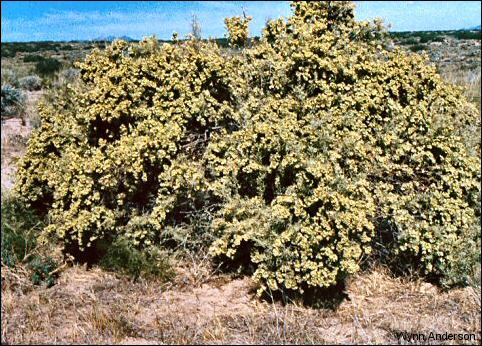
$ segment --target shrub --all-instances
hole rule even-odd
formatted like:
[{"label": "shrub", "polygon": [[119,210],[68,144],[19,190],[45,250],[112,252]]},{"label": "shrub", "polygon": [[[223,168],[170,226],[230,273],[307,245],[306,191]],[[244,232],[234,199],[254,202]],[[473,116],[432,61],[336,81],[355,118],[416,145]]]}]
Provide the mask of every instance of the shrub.
[{"label": "shrub", "polygon": [[45,284],[47,288],[54,285],[58,274],[53,272],[58,268],[57,263],[50,257],[48,255],[46,259],[41,259],[38,257],[34,258],[29,265],[33,272],[32,277],[31,275],[31,280],[34,285],[38,285]]},{"label": "shrub", "polygon": [[36,75],[32,75],[19,79],[19,84],[20,88],[31,91],[40,90],[42,87],[42,81],[40,77]]},{"label": "shrub", "polygon": [[123,272],[133,278],[134,280],[140,277],[149,278],[155,278],[163,281],[167,281],[173,277],[174,273],[170,265],[168,254],[157,246],[149,246],[141,250],[137,249],[132,243],[125,239],[119,238],[110,246],[106,254],[102,259],[100,263],[105,269]]},{"label": "shrub", "polygon": [[[57,226],[51,225],[67,242],[73,242],[84,248],[119,227],[132,234],[133,240],[155,242],[164,225],[183,217],[171,211],[178,204],[190,202],[190,186],[201,178],[197,170],[200,165],[192,165],[190,158],[201,153],[208,129],[231,112],[229,104],[232,93],[228,82],[231,77],[224,67],[225,62],[211,42],[197,47],[190,42],[180,46],[160,45],[154,40],[145,40],[138,49],[132,49],[129,55],[123,56],[127,44],[119,40],[106,50],[107,55],[96,50],[80,67],[82,81],[87,88],[75,91],[50,106],[40,106],[41,130],[31,138],[32,142],[19,171],[19,188],[23,196],[40,211],[48,210]],[[93,108],[103,107],[104,102],[115,102],[117,110],[102,116],[96,113],[78,112],[82,102],[93,102]],[[129,222],[137,213],[141,213],[149,205],[154,216],[139,230]],[[97,80],[98,68],[109,68],[111,72],[102,82]],[[50,175],[55,166],[71,172],[65,175]],[[71,171],[70,162],[80,162],[77,173]],[[98,159],[82,159],[92,149]],[[68,215],[64,212],[70,213],[73,224],[59,221]],[[173,201],[168,195],[178,190],[180,195]],[[164,60],[159,68],[153,69],[146,67]],[[128,75],[124,76],[125,63],[130,65]],[[184,187],[184,178],[194,180]],[[134,87],[138,92],[122,92]],[[196,143],[192,147],[188,144],[192,138]],[[105,87],[118,89],[112,93]],[[157,93],[156,88],[163,88],[164,92]],[[173,110],[178,115],[168,116]],[[138,106],[130,107],[132,101]],[[69,128],[75,132],[64,131]]]},{"label": "shrub", "polygon": [[79,78],[79,70],[74,68],[67,68],[69,69],[62,70],[59,74],[59,79],[61,83],[65,84],[72,83],[78,80]]},{"label": "shrub", "polygon": [[1,92],[1,109],[2,119],[8,117],[22,116],[25,109],[25,96],[19,89],[7,84],[3,84]]},{"label": "shrub", "polygon": [[[437,281],[451,278],[447,284],[463,283],[465,267],[459,255],[463,249],[468,261],[480,247],[480,234],[475,228],[480,219],[480,146],[472,147],[473,138],[480,138],[480,116],[458,88],[445,83],[423,56],[385,47],[390,43],[380,22],[355,22],[352,2],[294,2],[294,15],[286,21],[270,22],[257,46],[240,50],[222,50],[213,42],[186,41],[160,45],[156,39],[146,39],[134,47],[117,40],[104,51],[95,50],[79,66],[81,83],[71,87],[50,105],[40,105],[41,127],[30,139],[28,150],[19,165],[17,190],[36,211],[47,214],[52,223],[43,232],[57,234],[68,248],[82,252],[106,245],[113,252],[119,242],[126,242],[141,256],[153,246],[179,246],[178,229],[204,233],[194,225],[201,218],[216,238],[210,248],[215,259],[251,272],[260,284],[259,293],[274,291],[302,292],[336,285],[360,269],[360,262],[376,250],[400,266],[400,270],[415,269]],[[233,46],[242,46],[242,42],[231,37]]]},{"label": "shrub", "polygon": [[286,23],[283,17],[275,20],[268,20],[263,31],[263,36],[267,41],[269,43],[274,43],[276,39],[280,37],[286,30]]},{"label": "shrub", "polygon": [[249,31],[249,23],[253,17],[248,16],[244,16],[244,18],[238,17],[240,16],[236,16],[231,18],[226,18],[224,21],[228,31],[228,38],[232,47],[244,47],[248,41]]},{"label": "shrub", "polygon": [[412,46],[411,45],[410,50],[413,52],[419,52],[427,49],[427,46],[423,44],[416,44]]},{"label": "shrub", "polygon": [[48,76],[53,75],[53,74],[61,69],[62,65],[57,59],[51,58],[47,58],[36,63],[36,71],[39,75],[44,76]]},{"label": "shrub", "polygon": [[30,55],[25,55],[23,59],[24,62],[39,62],[45,60],[45,58],[43,56],[35,54],[28,54]]}]

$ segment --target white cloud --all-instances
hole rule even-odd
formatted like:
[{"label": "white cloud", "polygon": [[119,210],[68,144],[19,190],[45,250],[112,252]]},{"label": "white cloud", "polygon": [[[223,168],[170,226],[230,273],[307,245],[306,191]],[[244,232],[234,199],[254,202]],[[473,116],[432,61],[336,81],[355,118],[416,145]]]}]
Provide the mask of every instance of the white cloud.
[{"label": "white cloud", "polygon": [[127,12],[123,12],[119,10],[106,12],[94,11],[60,11],[48,12],[37,18],[19,18],[12,20],[2,19],[2,35],[5,40],[18,40],[29,35],[20,33],[28,32],[37,39],[53,40],[90,39],[105,35],[121,36],[126,35],[136,38],[156,33],[159,38],[168,39],[175,30],[183,37],[189,32],[191,17],[195,13],[201,25],[203,37],[222,37],[225,32],[224,23],[224,16],[240,15],[244,7],[247,14],[253,16],[250,26],[252,35],[259,35],[267,18],[290,14],[289,4],[285,2],[239,2],[197,1],[189,4],[188,10],[177,9],[171,3],[168,11],[158,3],[150,3],[149,10],[143,9]]}]

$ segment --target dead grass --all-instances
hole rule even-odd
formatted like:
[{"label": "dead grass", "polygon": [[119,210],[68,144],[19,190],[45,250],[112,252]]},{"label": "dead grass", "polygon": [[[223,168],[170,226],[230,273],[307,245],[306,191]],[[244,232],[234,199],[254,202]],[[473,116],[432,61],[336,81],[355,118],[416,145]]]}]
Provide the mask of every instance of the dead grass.
[{"label": "dead grass", "polygon": [[457,66],[448,66],[441,69],[440,73],[444,79],[453,84],[463,87],[465,96],[478,107],[479,111],[481,110],[481,70],[480,66],[475,69],[469,70],[465,70],[461,69]]},{"label": "dead grass", "polygon": [[134,282],[124,277],[95,268],[90,270],[80,266],[73,266],[63,272],[57,285],[50,288],[32,286],[20,269],[13,270],[2,267],[2,343],[15,344],[45,343],[172,344],[330,344],[405,343],[395,337],[395,332],[424,333],[475,333],[480,343],[480,301],[471,287],[443,292],[433,285],[419,281],[391,277],[384,268],[377,268],[371,272],[358,275],[348,282],[346,292],[348,296],[336,310],[316,309],[293,303],[283,305],[278,302],[259,301],[253,294],[253,282],[248,277],[229,280],[225,277],[214,275],[204,283],[196,286],[180,286],[183,277],[182,270],[178,273],[178,283],[164,284],[144,281]]}]

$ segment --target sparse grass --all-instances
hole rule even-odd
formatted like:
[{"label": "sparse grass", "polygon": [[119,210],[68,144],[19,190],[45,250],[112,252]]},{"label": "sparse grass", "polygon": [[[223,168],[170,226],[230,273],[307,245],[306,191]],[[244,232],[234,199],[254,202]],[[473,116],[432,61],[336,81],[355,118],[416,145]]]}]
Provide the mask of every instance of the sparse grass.
[{"label": "sparse grass", "polygon": [[37,249],[37,242],[36,235],[41,230],[44,225],[41,219],[36,215],[22,203],[13,196],[9,195],[2,198],[1,216],[1,249],[2,265],[13,267],[17,264],[27,261]]},{"label": "sparse grass", "polygon": [[95,268],[88,270],[83,267],[75,266],[62,273],[58,284],[50,288],[29,289],[22,292],[11,288],[17,279],[2,270],[2,343],[79,343],[205,344],[366,344],[375,343],[404,344],[394,336],[399,331],[426,333],[475,333],[480,343],[480,306],[470,287],[443,292],[434,286],[423,281],[394,278],[383,268],[377,268],[371,272],[357,275],[348,283],[346,291],[349,297],[335,310],[315,309],[295,304],[261,302],[255,299],[252,292],[252,282],[247,278],[226,282],[213,279],[199,287],[182,289],[178,286],[162,286],[155,282],[142,280],[135,282]]},{"label": "sparse grass", "polygon": [[440,71],[441,75],[448,81],[453,84],[464,87],[466,97],[475,104],[476,104],[480,112],[481,109],[481,70],[480,65],[478,68],[471,70],[465,70],[457,68],[457,66],[450,66],[444,68]]},{"label": "sparse grass", "polygon": [[1,61],[2,67],[2,83],[7,83],[14,78],[17,80],[32,74],[34,73],[35,63],[24,63],[15,59],[3,59],[3,57]]},{"label": "sparse grass", "polygon": [[23,155],[26,149],[27,142],[32,128],[40,126],[40,119],[37,108],[37,102],[44,91],[35,91],[31,92],[27,91],[26,96],[25,114],[20,118],[11,118],[2,120],[1,153],[2,175],[2,195],[11,188],[13,184],[16,161],[19,157]]}]

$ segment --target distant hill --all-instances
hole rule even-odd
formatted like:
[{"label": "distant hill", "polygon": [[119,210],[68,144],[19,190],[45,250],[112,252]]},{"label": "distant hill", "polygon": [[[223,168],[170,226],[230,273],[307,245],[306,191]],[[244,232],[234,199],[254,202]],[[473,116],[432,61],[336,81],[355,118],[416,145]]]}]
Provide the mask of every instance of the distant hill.
[{"label": "distant hill", "polygon": [[481,31],[481,25],[476,26],[463,29],[460,30],[469,31]]},{"label": "distant hill", "polygon": [[104,41],[111,42],[117,39],[123,40],[128,42],[139,41],[139,40],[131,38],[132,37],[126,36],[122,36],[118,37],[114,36],[110,35],[112,36],[100,37],[96,38],[91,41]]}]

